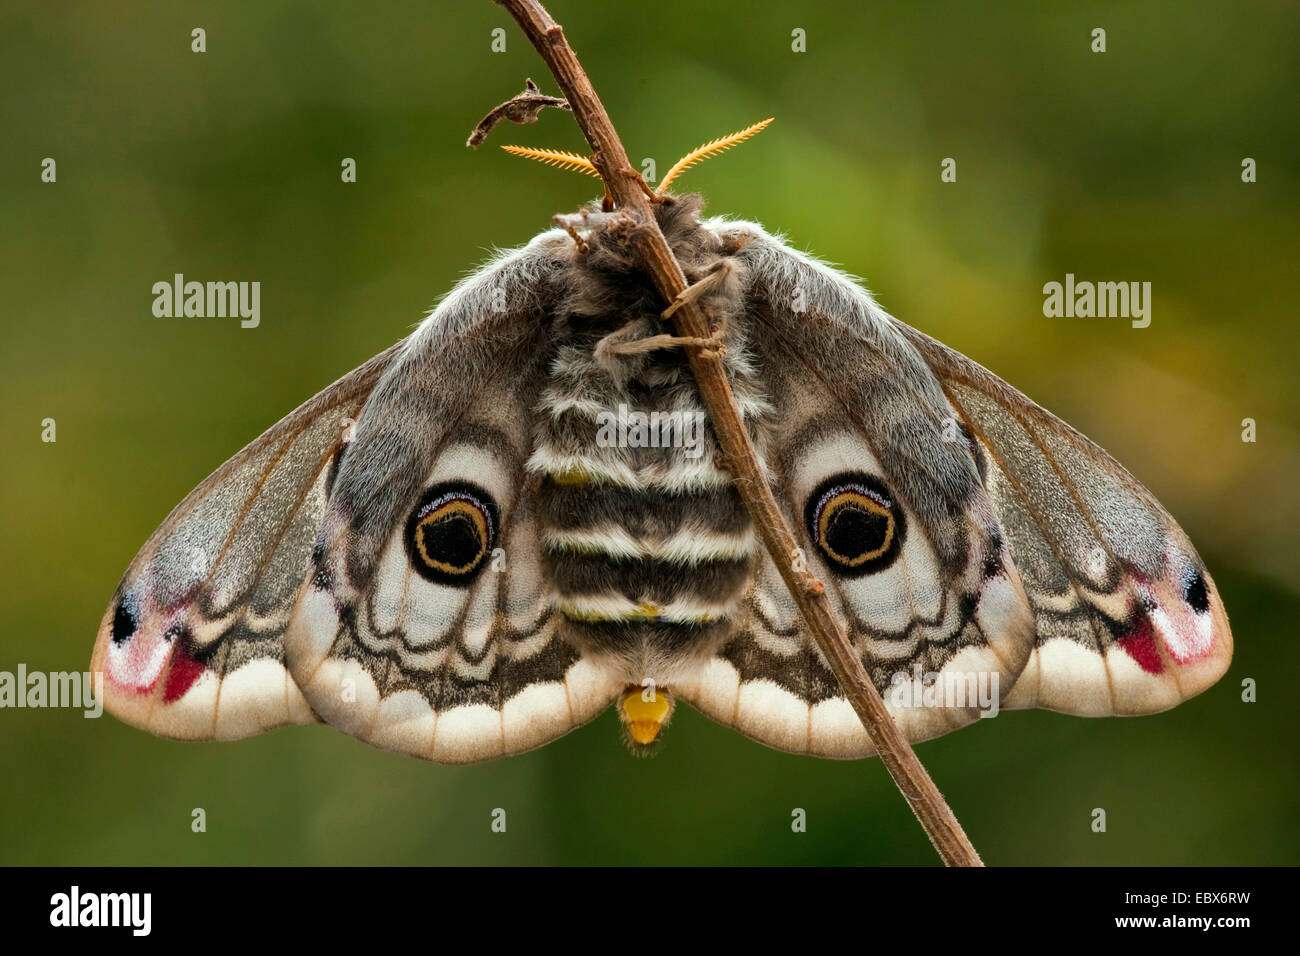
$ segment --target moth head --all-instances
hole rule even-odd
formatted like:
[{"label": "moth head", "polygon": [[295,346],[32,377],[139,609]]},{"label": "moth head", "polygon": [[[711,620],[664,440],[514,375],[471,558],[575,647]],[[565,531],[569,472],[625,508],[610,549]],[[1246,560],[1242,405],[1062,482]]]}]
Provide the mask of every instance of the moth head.
[{"label": "moth head", "polygon": [[644,686],[629,686],[620,697],[617,711],[623,728],[625,740],[632,751],[638,755],[648,755],[652,753],[671,717],[675,703],[674,697],[664,689],[651,684]]},{"label": "moth head", "polygon": [[[689,152],[675,163],[663,177],[653,195],[656,201],[665,199],[669,186],[682,172],[704,160],[721,153],[747,140],[773,123],[773,118],[768,118],[744,129],[710,141]],[[510,145],[503,145],[503,149],[513,154],[536,160],[545,164],[578,172],[598,178],[600,175],[591,159],[578,154],[566,151]]]}]

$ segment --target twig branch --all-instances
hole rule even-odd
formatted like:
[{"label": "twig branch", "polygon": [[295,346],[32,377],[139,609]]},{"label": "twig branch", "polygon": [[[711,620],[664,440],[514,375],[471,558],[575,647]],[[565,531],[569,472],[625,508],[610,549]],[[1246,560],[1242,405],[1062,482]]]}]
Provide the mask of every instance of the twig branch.
[{"label": "twig branch", "polygon": [[[807,570],[797,543],[774,498],[743,423],[719,355],[705,344],[710,337],[710,322],[696,302],[686,298],[671,317],[678,335],[699,341],[684,347],[732,477],[772,558],[807,621],[842,690],[861,719],[882,760],[946,865],[982,866],[982,862],[944,798],[894,722],[833,613],[822,583]],[[537,0],[494,0],[510,12],[555,76],[594,154],[592,158],[613,201],[636,226],[627,232],[655,285],[668,303],[677,303],[688,284],[659,227],[639,173],[634,170],[611,121],[562,30]]]},{"label": "twig branch", "polygon": [[561,98],[544,95],[532,79],[527,78],[525,91],[492,109],[476,126],[466,143],[468,147],[476,148],[483,142],[494,127],[504,118],[521,125],[535,123],[539,114],[544,108],[570,109],[568,102]]}]

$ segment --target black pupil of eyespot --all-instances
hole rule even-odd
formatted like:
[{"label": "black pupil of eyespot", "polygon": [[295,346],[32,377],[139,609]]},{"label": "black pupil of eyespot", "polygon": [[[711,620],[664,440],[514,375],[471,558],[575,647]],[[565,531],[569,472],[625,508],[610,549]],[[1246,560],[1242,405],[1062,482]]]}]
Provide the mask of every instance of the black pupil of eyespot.
[{"label": "black pupil of eyespot", "polygon": [[851,559],[868,552],[878,550],[884,542],[889,526],[889,517],[848,503],[836,509],[828,519],[825,545],[834,553]]},{"label": "black pupil of eyespot", "polygon": [[468,587],[487,564],[486,557],[493,550],[499,514],[490,495],[470,482],[452,481],[438,484],[427,489],[408,517],[405,530],[405,544],[409,561],[416,572],[429,581],[455,587]]},{"label": "black pupil of eyespot", "polygon": [[426,522],[421,529],[423,547],[427,554],[455,568],[462,568],[471,565],[479,558],[484,546],[479,530],[469,516],[462,513],[453,513],[442,518]]},{"label": "black pupil of eyespot", "polygon": [[832,572],[841,577],[851,578],[877,574],[891,567],[901,554],[907,530],[905,513],[884,481],[877,477],[863,472],[843,472],[826,477],[805,499],[804,520],[811,541]]}]

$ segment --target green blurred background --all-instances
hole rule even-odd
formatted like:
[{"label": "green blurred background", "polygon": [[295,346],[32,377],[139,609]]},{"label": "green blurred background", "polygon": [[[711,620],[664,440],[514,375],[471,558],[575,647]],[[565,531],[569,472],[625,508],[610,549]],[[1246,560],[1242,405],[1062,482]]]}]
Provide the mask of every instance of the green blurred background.
[{"label": "green blurred background", "polygon": [[[690,172],[681,186],[706,194],[712,211],[756,220],[866,279],[887,309],[980,361],[1105,445],[1160,497],[1199,545],[1232,615],[1237,653],[1226,679],[1171,713],[1138,719],[1088,720],[1035,711],[1010,713],[917,748],[990,864],[1296,864],[1300,581],[1296,350],[1298,10],[1293,2],[989,3],[786,2],[614,4],[556,0],[553,5],[634,157],[666,166],[696,144],[774,114],[777,123],[750,144]],[[482,2],[9,3],[0,15],[0,267],[5,313],[0,375],[4,454],[0,669],[83,670],[101,613],[129,559],[175,503],[219,463],[314,392],[406,333],[440,294],[495,246],[517,245],[593,195],[593,181],[505,156],[502,142],[584,150],[571,116],[547,112],[536,126],[502,128],[477,153],[463,147],[472,124],[534,76],[549,93],[556,85],[502,9]],[[834,763],[774,753],[682,709],[659,756],[641,761],[624,752],[613,713],[537,752],[483,766],[450,769],[382,753],[326,728],[293,729],[234,744],[179,744],[61,709],[0,711],[0,863],[613,863],[934,864],[937,859],[878,761]],[[153,318],[151,285],[173,275],[262,282],[261,327],[243,331],[235,320]],[[1083,279],[1153,282],[1152,326],[1136,331],[1123,319],[1045,319],[1041,286],[1069,272]],[[342,157],[358,160],[358,183],[340,183]],[[1108,810],[1108,833],[1090,832],[1092,808]],[[1091,28],[1106,28],[1108,53],[1091,53]],[[957,183],[940,183],[942,158],[957,159]],[[207,29],[207,53],[191,53],[191,28]],[[57,159],[57,184],[39,182],[45,156]],[[57,419],[57,444],[39,441],[43,418]],[[494,807],[508,810],[507,833],[489,831]],[[808,833],[790,832],[794,807],[808,811]],[[1258,183],[1240,181],[1245,156],[1258,160]],[[207,833],[190,832],[193,807],[207,810]],[[1245,677],[1258,680],[1259,702],[1240,701]],[[806,30],[807,53],[791,52],[792,29]],[[1240,440],[1245,417],[1258,422],[1258,442]],[[507,52],[490,51],[495,27],[506,28]]]}]

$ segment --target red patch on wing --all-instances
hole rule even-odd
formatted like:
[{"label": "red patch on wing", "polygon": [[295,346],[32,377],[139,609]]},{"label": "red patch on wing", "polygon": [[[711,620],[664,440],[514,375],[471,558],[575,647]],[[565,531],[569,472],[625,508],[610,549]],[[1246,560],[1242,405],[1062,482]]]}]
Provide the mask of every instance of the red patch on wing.
[{"label": "red patch on wing", "polygon": [[1149,619],[1142,615],[1134,627],[1117,639],[1117,643],[1146,673],[1159,674],[1163,672],[1164,666],[1155,643],[1156,637]]},{"label": "red patch on wing", "polygon": [[179,639],[174,649],[166,679],[163,697],[164,703],[172,703],[182,698],[205,670],[205,665],[189,655]]}]

